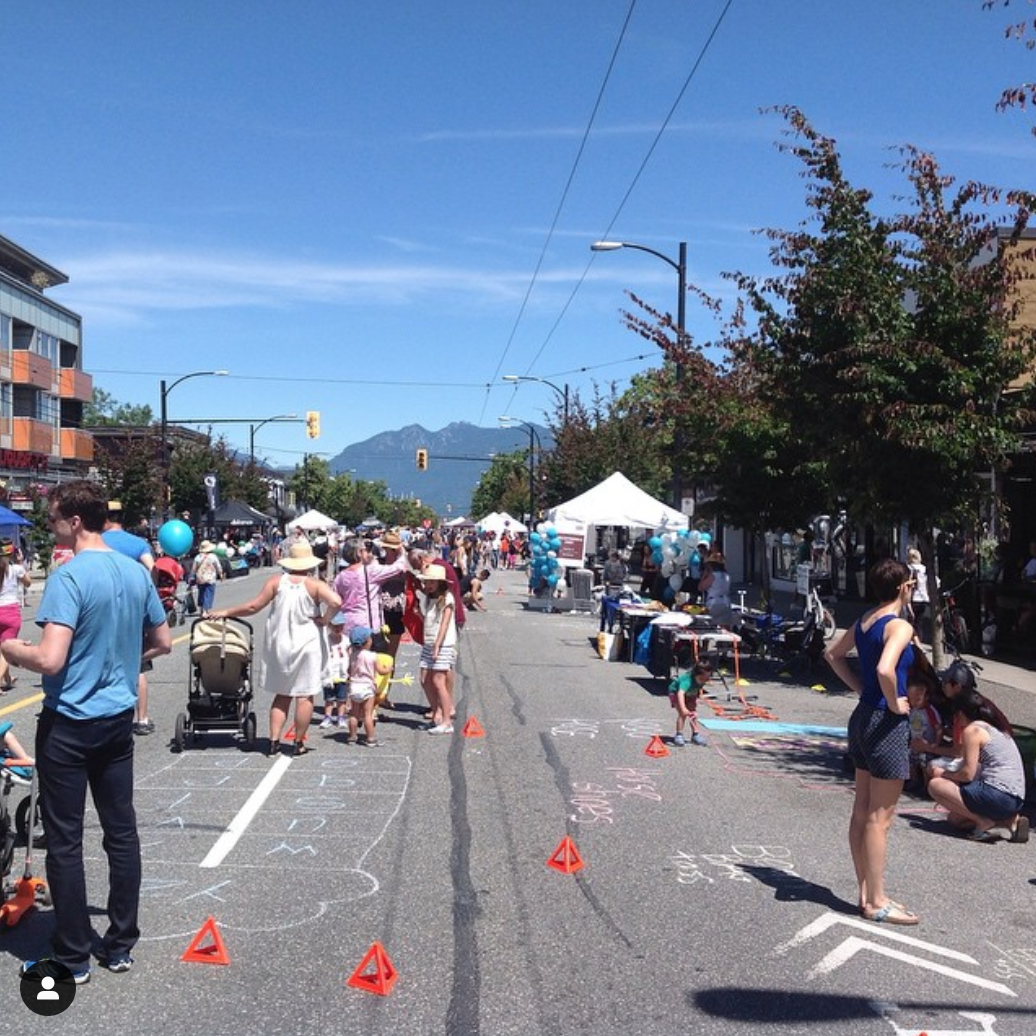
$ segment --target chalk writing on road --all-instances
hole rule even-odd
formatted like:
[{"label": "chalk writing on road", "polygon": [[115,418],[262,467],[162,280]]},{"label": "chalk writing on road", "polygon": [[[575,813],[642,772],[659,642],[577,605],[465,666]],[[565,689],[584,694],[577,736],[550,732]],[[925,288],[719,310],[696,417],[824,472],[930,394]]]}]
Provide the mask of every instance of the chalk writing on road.
[{"label": "chalk writing on road", "polygon": [[663,732],[664,726],[657,718],[647,717],[636,717],[631,719],[619,720],[594,720],[582,718],[560,718],[552,719],[551,736],[556,737],[578,737],[593,739],[600,735],[602,726],[618,726],[625,737],[648,740],[654,734]]},{"label": "chalk writing on road", "polygon": [[668,858],[674,864],[676,881],[683,885],[711,885],[719,881],[754,882],[764,875],[766,883],[778,889],[789,889],[803,882],[796,872],[790,850],[782,846],[739,844],[732,846],[729,853],[696,853],[680,850]]},{"label": "chalk writing on road", "polygon": [[[144,868],[142,896],[149,915],[147,939],[182,938],[197,930],[196,911],[218,909],[222,927],[244,931],[281,931],[325,914],[334,904],[346,904],[379,891],[381,882],[367,861],[391,827],[405,802],[411,774],[411,760],[402,754],[340,752],[329,758],[293,760],[286,756],[272,764],[254,753],[230,758],[212,753],[184,753],[152,773],[139,775],[135,789]],[[326,895],[300,901],[282,895],[290,875],[299,876],[301,870],[317,874],[332,870],[337,879]],[[256,912],[256,901],[278,904],[274,909]]]},{"label": "chalk writing on road", "polygon": [[569,804],[577,811],[569,816],[573,823],[612,823],[614,819],[614,808],[612,804],[614,799],[640,798],[655,802],[661,802],[661,796],[654,786],[654,777],[660,772],[628,767],[610,767],[605,769],[615,786],[610,788],[594,782],[572,781],[572,788],[575,793]]}]

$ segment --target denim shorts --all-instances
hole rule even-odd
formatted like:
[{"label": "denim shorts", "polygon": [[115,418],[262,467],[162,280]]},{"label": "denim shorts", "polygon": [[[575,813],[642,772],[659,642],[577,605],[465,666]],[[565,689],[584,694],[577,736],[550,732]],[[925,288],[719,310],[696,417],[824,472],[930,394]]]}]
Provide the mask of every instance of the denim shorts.
[{"label": "denim shorts", "polygon": [[1023,798],[978,780],[974,780],[960,787],[961,798],[969,811],[978,816],[985,817],[995,821],[1009,819],[1019,812],[1023,804]]},{"label": "denim shorts", "polygon": [[856,768],[870,773],[873,778],[892,780],[906,780],[910,773],[909,748],[910,731],[908,717],[873,707],[861,701],[851,715],[848,726],[848,745],[849,753]]},{"label": "denim shorts", "polygon": [[343,681],[337,682],[330,686],[323,687],[323,696],[325,703],[337,702],[340,703],[345,702],[348,694],[348,683]]}]

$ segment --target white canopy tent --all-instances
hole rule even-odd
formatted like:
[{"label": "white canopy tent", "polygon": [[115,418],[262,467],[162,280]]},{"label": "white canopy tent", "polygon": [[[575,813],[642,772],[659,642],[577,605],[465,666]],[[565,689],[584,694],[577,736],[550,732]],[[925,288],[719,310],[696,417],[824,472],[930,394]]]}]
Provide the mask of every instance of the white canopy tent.
[{"label": "white canopy tent", "polygon": [[332,519],[315,509],[308,511],[297,517],[287,524],[286,528],[289,533],[298,528],[308,532],[313,531],[337,529],[338,523]]},{"label": "white canopy tent", "polygon": [[485,532],[495,532],[499,537],[505,530],[511,533],[517,532],[523,534],[529,531],[526,525],[506,512],[493,512],[476,523]]},{"label": "white canopy tent", "polygon": [[558,505],[548,513],[548,519],[556,524],[575,523],[587,526],[622,526],[664,530],[674,530],[688,527],[688,517],[679,511],[654,498],[639,488],[620,472],[615,472],[596,486],[571,500]]}]

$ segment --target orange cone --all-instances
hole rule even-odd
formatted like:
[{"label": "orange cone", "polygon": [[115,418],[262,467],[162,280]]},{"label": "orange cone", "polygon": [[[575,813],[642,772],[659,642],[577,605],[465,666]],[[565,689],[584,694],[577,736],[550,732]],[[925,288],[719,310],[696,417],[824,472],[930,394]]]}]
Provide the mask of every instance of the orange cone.
[{"label": "orange cone", "polygon": [[[398,977],[398,973],[380,943],[375,941],[351,976],[346,980],[345,985],[385,996],[390,993]],[[372,973],[364,973],[372,962],[375,968]]]},{"label": "orange cone", "polygon": [[[180,959],[184,962],[229,965],[230,961],[222,938],[216,925],[214,917],[210,915],[194,937],[187,949]],[[205,946],[201,945],[207,939],[213,940]]]},{"label": "orange cone", "polygon": [[569,836],[565,836],[559,844],[553,855],[546,861],[548,866],[562,873],[571,874],[583,868],[584,863],[575,845]]},{"label": "orange cone", "polygon": [[643,753],[654,758],[668,757],[670,753],[660,736],[656,734],[651,738]]},{"label": "orange cone", "polygon": [[483,728],[476,718],[470,717],[466,722],[462,730],[462,736],[468,738],[483,737],[485,733]]}]

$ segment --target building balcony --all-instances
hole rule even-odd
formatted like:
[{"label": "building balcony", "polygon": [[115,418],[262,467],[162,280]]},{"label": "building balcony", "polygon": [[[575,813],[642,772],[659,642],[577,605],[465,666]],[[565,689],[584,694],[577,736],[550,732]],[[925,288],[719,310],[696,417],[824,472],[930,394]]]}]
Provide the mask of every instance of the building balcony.
[{"label": "building balcony", "polygon": [[63,399],[71,399],[85,402],[89,402],[92,398],[93,390],[93,383],[92,376],[74,368],[60,368],[58,372],[59,377],[58,388],[58,394]]},{"label": "building balcony", "polygon": [[15,417],[13,421],[12,438],[12,449],[41,454],[46,457],[56,455],[54,429],[50,424],[29,418]]},{"label": "building balcony", "polygon": [[62,428],[60,432],[61,444],[60,456],[63,461],[70,460],[92,462],[94,455],[94,443],[93,436],[88,432],[71,428]]},{"label": "building balcony", "polygon": [[53,386],[53,369],[50,362],[37,354],[23,349],[16,349],[11,352],[11,381],[17,385],[30,385],[44,391],[51,391]]}]

